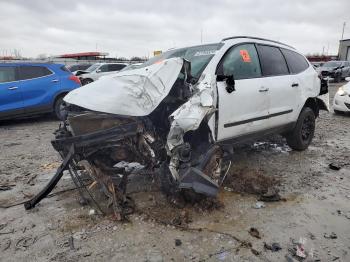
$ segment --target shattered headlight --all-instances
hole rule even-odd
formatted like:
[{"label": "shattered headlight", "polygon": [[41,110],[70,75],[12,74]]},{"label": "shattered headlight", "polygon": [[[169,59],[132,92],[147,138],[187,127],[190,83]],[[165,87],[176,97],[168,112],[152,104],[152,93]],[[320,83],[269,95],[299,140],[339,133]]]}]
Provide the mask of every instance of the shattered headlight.
[{"label": "shattered headlight", "polygon": [[341,87],[340,87],[337,92],[338,95],[343,96],[348,95],[348,92],[343,89],[345,88]]}]

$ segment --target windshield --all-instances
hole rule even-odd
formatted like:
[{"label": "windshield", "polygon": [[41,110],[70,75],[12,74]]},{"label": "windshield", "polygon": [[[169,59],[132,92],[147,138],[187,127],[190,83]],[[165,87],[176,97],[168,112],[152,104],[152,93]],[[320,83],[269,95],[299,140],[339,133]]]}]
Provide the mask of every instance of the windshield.
[{"label": "windshield", "polygon": [[341,62],[335,61],[328,61],[330,62],[326,62],[323,66],[324,67],[336,67],[341,66]]},{"label": "windshield", "polygon": [[166,59],[177,57],[181,57],[191,62],[191,73],[192,77],[198,79],[205,68],[215,54],[217,50],[218,50],[224,45],[221,43],[216,43],[214,44],[204,45],[184,48],[171,50],[165,52],[158,56],[152,58],[146,62],[139,67],[145,67]]},{"label": "windshield", "polygon": [[100,66],[100,64],[94,64],[92,65],[85,70],[86,71],[91,73],[92,72]]}]

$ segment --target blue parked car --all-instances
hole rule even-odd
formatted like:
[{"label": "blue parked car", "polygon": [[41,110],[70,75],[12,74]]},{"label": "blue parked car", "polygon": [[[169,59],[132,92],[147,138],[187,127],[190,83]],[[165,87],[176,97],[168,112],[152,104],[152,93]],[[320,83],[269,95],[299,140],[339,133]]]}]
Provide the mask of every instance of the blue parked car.
[{"label": "blue parked car", "polygon": [[7,119],[27,115],[32,115],[42,113],[53,112],[60,119],[64,119],[64,114],[63,97],[70,91],[81,86],[79,78],[75,76],[62,64],[40,63],[0,63],[0,119]]}]

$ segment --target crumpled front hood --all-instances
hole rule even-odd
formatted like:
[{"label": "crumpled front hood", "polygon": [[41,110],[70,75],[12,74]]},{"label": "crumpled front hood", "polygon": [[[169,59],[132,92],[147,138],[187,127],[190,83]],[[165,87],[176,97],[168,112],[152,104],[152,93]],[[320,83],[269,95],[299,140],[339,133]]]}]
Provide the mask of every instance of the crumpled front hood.
[{"label": "crumpled front hood", "polygon": [[139,116],[145,116],[151,113],[169,93],[177,78],[183,66],[183,58],[171,58],[149,66],[142,68],[120,72],[110,75],[102,77],[97,81],[74,90],[67,94],[64,98],[65,102],[95,111],[120,115]]}]

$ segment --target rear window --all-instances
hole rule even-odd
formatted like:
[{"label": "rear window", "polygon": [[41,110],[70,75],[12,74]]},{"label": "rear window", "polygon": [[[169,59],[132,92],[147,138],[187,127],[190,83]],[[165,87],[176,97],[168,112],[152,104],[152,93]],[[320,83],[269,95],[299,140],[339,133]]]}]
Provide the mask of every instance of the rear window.
[{"label": "rear window", "polygon": [[282,54],[279,48],[270,46],[262,45],[257,45],[257,48],[260,60],[262,72],[264,76],[272,76],[285,75],[289,74],[288,68],[285,59]]},{"label": "rear window", "polygon": [[25,80],[37,78],[42,77],[49,75],[53,74],[52,73],[50,70],[43,66],[20,66],[19,69],[20,80]]},{"label": "rear window", "polygon": [[281,50],[283,54],[286,59],[287,63],[291,73],[296,74],[297,74],[306,70],[309,66],[309,65],[305,58],[301,55],[293,51],[285,49],[281,49]]},{"label": "rear window", "polygon": [[0,69],[0,83],[3,83],[16,81],[16,70],[14,66],[1,66]]}]

